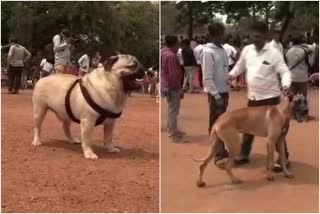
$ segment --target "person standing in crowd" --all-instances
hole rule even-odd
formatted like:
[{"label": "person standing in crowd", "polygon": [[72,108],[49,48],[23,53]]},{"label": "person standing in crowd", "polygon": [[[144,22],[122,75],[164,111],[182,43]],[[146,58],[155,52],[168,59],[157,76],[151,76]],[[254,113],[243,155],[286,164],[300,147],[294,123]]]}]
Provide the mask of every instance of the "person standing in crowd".
[{"label": "person standing in crowd", "polygon": [[201,64],[200,56],[203,50],[205,42],[203,38],[200,38],[198,41],[198,45],[195,47],[193,51],[194,51],[194,55],[196,60],[197,65],[197,69],[199,77],[199,84],[201,88],[203,88],[203,84],[202,75],[203,77],[202,73]]},{"label": "person standing in crowd", "polygon": [[192,48],[190,46],[190,40],[186,39],[183,42],[182,54],[183,62],[184,69],[186,74],[185,77],[184,81],[183,88],[186,92],[187,88],[187,84],[189,83],[189,93],[193,93],[195,92],[194,87],[194,83],[193,85],[194,79],[195,69],[197,64],[196,61]]},{"label": "person standing in crowd", "polygon": [[280,41],[280,31],[278,30],[274,30],[273,33],[273,38],[271,42],[270,43],[271,45],[281,53],[282,56],[284,53],[283,47]]},{"label": "person standing in crowd", "polygon": [[[267,25],[262,22],[257,22],[253,25],[254,35],[254,43],[245,47],[242,51],[239,59],[234,67],[229,74],[229,81],[231,81],[237,76],[246,70],[246,76],[248,92],[248,107],[254,107],[270,105],[276,105],[280,103],[281,90],[277,74],[279,73],[281,77],[282,90],[287,93],[291,84],[291,73],[284,61],[284,58],[278,50],[271,45],[267,43],[268,29]],[[235,163],[239,165],[249,163],[249,157],[254,137],[253,135],[244,134],[240,156],[236,158]],[[275,164],[274,169],[276,171],[281,171],[280,160],[278,159]],[[287,143],[285,141],[286,159],[286,164],[289,166]]]},{"label": "person standing in crowd", "polygon": [[194,50],[194,49],[198,44],[198,38],[197,40],[198,37],[197,36],[191,40],[190,45],[191,49]]},{"label": "person standing in crowd", "polygon": [[172,143],[182,143],[187,142],[185,139],[185,132],[179,130],[177,122],[180,106],[180,102],[184,95],[181,82],[182,82],[183,76],[180,65],[178,60],[177,53],[179,47],[178,38],[173,35],[167,35],[165,38],[165,47],[161,51],[161,90],[162,96],[167,97],[168,107],[168,114],[167,125],[169,133],[169,137]]},{"label": "person standing in crowd", "polygon": [[21,77],[26,61],[27,61],[31,58],[31,54],[30,53],[26,48],[19,44],[18,43],[16,38],[12,37],[10,40],[11,45],[9,50],[8,57],[8,67],[9,65],[8,72],[8,93],[11,94],[18,94],[19,92],[20,87],[21,83]]},{"label": "person standing in crowd", "polygon": [[[285,55],[285,59],[290,70],[292,74],[292,78],[291,89],[294,94],[301,93],[307,98],[308,92],[308,73],[310,66],[308,54],[309,50],[305,48],[302,44],[301,35],[296,35],[298,36],[294,36],[292,40],[293,46],[287,51]],[[313,117],[308,114],[304,118],[306,122],[313,119],[315,118]],[[300,117],[295,119],[300,120]]]},{"label": "person standing in crowd", "polygon": [[[224,49],[222,45],[224,36],[225,28],[222,23],[217,22],[209,25],[208,29],[210,36],[209,41],[206,46],[205,46],[201,55],[201,64],[203,73],[203,77],[204,91],[208,96],[209,110],[209,125],[208,130],[210,135],[212,127],[220,115],[227,111],[226,110],[228,105],[229,95],[229,87],[227,83],[228,73],[228,59]],[[221,148],[220,150],[215,157],[215,164],[216,164],[225,157],[227,157],[227,152]],[[223,143],[221,143],[220,147],[223,148]]]},{"label": "person standing in crowd", "polygon": [[61,32],[53,37],[53,49],[55,56],[55,63],[54,65],[55,73],[69,73],[70,60],[71,50],[70,31],[67,28],[63,28]]},{"label": "person standing in crowd", "polygon": [[79,67],[80,65],[79,72],[79,76],[83,77],[84,76],[89,73],[90,69],[90,59],[88,55],[89,54],[86,54],[82,55],[78,61]]},{"label": "person standing in crowd", "polygon": [[230,72],[232,68],[233,68],[235,63],[237,59],[236,60],[237,53],[236,49],[231,45],[230,44],[230,38],[228,35],[226,38],[225,36],[224,43],[223,47],[227,55],[228,59],[229,67],[228,67]]},{"label": "person standing in crowd", "polygon": [[54,68],[52,63],[48,62],[46,58],[42,59],[42,60],[40,64],[40,78],[43,78],[48,76],[53,72]]}]

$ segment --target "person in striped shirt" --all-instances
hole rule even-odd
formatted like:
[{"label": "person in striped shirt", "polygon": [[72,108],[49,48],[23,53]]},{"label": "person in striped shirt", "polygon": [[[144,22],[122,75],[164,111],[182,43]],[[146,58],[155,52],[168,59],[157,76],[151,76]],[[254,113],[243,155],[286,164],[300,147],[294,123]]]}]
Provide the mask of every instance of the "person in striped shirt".
[{"label": "person in striped shirt", "polygon": [[8,55],[8,63],[9,67],[8,72],[8,93],[11,94],[18,94],[21,82],[21,77],[25,63],[31,56],[30,52],[24,47],[23,46],[18,44],[16,38],[12,37],[10,40],[11,46]]},{"label": "person in striped shirt", "polygon": [[180,102],[184,95],[182,88],[182,83],[183,75],[179,61],[177,56],[177,52],[179,47],[178,40],[177,36],[171,35],[167,35],[165,38],[165,47],[161,51],[161,90],[162,96],[167,98],[168,106],[168,125],[169,137],[172,143],[182,143],[187,142],[184,137],[185,133],[179,130],[177,126],[177,119],[179,112],[180,106]]}]

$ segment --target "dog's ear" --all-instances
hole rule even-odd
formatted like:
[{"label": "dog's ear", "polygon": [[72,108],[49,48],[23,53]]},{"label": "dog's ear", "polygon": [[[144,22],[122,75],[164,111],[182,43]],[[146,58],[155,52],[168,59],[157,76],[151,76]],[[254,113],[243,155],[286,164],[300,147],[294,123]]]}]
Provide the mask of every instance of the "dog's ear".
[{"label": "dog's ear", "polygon": [[111,56],[104,64],[104,68],[106,71],[110,71],[114,63],[117,62],[118,58],[119,60],[119,56]]}]

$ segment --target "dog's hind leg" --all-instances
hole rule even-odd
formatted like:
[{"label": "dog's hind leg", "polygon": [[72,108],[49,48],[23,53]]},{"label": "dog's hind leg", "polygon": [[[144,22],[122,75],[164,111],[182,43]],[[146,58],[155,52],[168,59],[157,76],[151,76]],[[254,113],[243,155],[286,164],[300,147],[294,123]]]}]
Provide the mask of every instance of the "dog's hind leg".
[{"label": "dog's hind leg", "polygon": [[82,142],[78,139],[72,136],[70,129],[71,122],[69,121],[63,121],[63,129],[66,137],[70,143],[73,143],[78,144]]},{"label": "dog's hind leg", "polygon": [[41,104],[34,104],[33,106],[34,126],[34,138],[32,144],[32,146],[39,146],[42,144],[40,138],[41,130],[41,126],[44,119],[48,110],[47,106],[43,104],[39,103]]},{"label": "dog's hind leg", "polygon": [[239,155],[241,143],[239,134],[235,131],[233,130],[229,130],[226,132],[222,134],[224,135],[220,135],[220,136],[225,143],[225,144],[229,151],[229,156],[226,163],[225,169],[231,180],[232,184],[237,184],[242,183],[242,181],[232,173],[232,169],[234,161],[234,158]]},{"label": "dog's hind leg", "polygon": [[199,172],[199,176],[197,181],[197,185],[198,187],[202,187],[206,185],[206,183],[202,180],[203,174],[208,164],[216,154],[218,151],[219,143],[221,143],[220,139],[217,137],[215,133],[212,134],[215,136],[212,136],[211,141],[212,141],[212,145],[208,155],[205,158],[203,162],[200,166]]},{"label": "dog's hind leg", "polygon": [[90,146],[92,134],[95,125],[95,121],[94,119],[90,120],[88,119],[84,119],[82,120],[81,121],[81,129],[82,145],[83,151],[85,158],[95,160],[99,159],[98,158],[98,157],[92,150],[91,146]]}]

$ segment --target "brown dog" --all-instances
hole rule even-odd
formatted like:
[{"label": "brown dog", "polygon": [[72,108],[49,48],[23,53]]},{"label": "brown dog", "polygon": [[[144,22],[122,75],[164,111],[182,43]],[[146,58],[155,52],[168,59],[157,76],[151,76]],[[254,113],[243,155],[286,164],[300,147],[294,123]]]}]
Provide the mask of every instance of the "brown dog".
[{"label": "brown dog", "polygon": [[241,183],[241,180],[233,175],[232,171],[231,171],[234,159],[239,154],[241,145],[240,134],[244,133],[267,138],[267,180],[273,180],[272,168],[274,163],[274,154],[275,146],[279,147],[281,165],[282,165],[285,176],[289,178],[293,178],[293,176],[288,170],[285,163],[285,153],[284,140],[293,109],[296,110],[303,109],[306,103],[303,94],[299,94],[294,97],[290,96],[284,96],[279,104],[275,106],[249,107],[240,109],[230,112],[225,113],[218,118],[212,129],[210,137],[210,142],[212,142],[212,146],[208,155],[202,160],[194,160],[199,162],[203,162],[200,166],[200,171],[197,186],[202,187],[206,185],[202,178],[205,168],[218,151],[219,144],[224,143],[229,152],[229,156],[225,165],[225,169],[233,184]]}]

